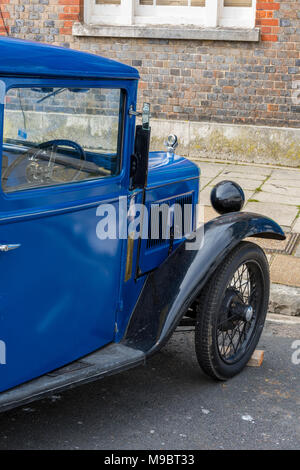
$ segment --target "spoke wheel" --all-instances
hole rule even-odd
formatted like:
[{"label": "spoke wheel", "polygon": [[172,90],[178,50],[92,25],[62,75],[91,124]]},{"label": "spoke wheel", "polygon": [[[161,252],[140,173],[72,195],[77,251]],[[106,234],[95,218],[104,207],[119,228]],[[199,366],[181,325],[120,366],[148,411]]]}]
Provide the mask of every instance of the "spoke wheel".
[{"label": "spoke wheel", "polygon": [[263,328],[269,300],[269,275],[268,264],[264,252],[258,246],[248,242],[242,242],[225,260],[211,279],[198,300],[195,336],[195,342],[197,357],[200,365],[207,374],[219,380],[224,380],[240,372],[249,360],[258,342]]},{"label": "spoke wheel", "polygon": [[257,313],[262,294],[260,287],[260,283],[261,271],[255,262],[247,262],[238,267],[227,287],[225,294],[224,301],[221,306],[220,313],[217,323],[217,337],[218,349],[220,356],[224,362],[231,364],[238,361],[245,352],[255,330],[255,326],[258,318]]}]

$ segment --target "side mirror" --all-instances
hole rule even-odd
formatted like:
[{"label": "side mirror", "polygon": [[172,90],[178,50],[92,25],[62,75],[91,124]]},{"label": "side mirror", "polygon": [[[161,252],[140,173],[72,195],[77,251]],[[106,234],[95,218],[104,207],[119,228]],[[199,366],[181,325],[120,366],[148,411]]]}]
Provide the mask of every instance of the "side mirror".
[{"label": "side mirror", "polygon": [[131,157],[130,174],[130,190],[137,188],[144,188],[147,184],[149,152],[150,142],[151,129],[148,122],[148,128],[144,128],[144,126],[140,125],[136,126],[135,145],[135,149],[134,153]]}]

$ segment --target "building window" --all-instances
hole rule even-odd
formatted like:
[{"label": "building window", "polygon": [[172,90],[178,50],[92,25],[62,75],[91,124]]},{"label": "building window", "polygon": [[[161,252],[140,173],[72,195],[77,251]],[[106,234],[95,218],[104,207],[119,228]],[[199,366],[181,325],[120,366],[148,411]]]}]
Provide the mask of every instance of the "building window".
[{"label": "building window", "polygon": [[250,28],[254,28],[255,24],[256,6],[256,0],[224,0],[220,17],[219,25],[225,27],[233,27]]},{"label": "building window", "polygon": [[85,0],[85,23],[93,25],[186,25],[195,25],[201,27],[213,27],[254,28],[255,24],[255,20],[256,0]]},{"label": "building window", "polygon": [[200,26],[204,26],[206,21],[206,11],[205,4],[211,0],[139,0],[136,2],[135,15],[135,24],[183,24],[181,23],[190,24],[195,24]]}]

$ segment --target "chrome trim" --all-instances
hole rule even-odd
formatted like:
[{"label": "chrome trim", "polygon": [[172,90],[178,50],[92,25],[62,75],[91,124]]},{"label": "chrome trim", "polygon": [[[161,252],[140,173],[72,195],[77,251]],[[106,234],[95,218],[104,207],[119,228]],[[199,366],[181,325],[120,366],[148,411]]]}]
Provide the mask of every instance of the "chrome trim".
[{"label": "chrome trim", "polygon": [[178,146],[178,139],[176,135],[174,134],[170,134],[167,139],[168,140],[164,142],[164,144],[167,148],[167,152],[171,154],[174,154],[176,149]]},{"label": "chrome trim", "polygon": [[127,243],[127,256],[126,261],[125,278],[125,282],[127,282],[132,276],[133,260],[134,240],[134,234],[132,231],[130,234],[129,232]]},{"label": "chrome trim", "polygon": [[20,244],[4,244],[0,245],[0,252],[6,252],[17,249],[18,248],[22,245]]}]

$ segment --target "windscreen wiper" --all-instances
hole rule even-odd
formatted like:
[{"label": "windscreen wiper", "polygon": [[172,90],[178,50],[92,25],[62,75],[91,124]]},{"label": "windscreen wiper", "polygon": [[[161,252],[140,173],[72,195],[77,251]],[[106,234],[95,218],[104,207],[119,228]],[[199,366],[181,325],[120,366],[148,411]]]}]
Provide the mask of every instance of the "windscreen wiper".
[{"label": "windscreen wiper", "polygon": [[37,102],[38,104],[53,96],[55,96],[60,93],[66,90],[66,88],[61,88],[48,94],[44,97],[38,100]]}]

